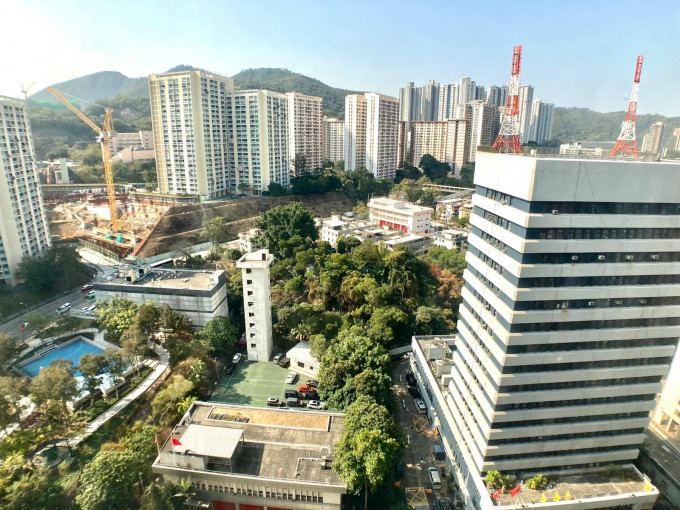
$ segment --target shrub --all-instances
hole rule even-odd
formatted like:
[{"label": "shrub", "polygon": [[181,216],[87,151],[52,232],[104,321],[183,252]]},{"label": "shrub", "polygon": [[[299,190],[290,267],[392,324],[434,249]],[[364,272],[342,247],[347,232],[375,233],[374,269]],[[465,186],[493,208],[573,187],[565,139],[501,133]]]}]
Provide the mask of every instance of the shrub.
[{"label": "shrub", "polygon": [[541,474],[537,474],[526,481],[527,486],[531,489],[540,491],[544,490],[547,486],[548,482],[547,478]]},{"label": "shrub", "polygon": [[486,477],[486,484],[488,488],[494,489],[498,489],[502,487],[507,490],[511,489],[513,486],[509,475],[502,474],[498,471],[493,470],[487,472]]}]

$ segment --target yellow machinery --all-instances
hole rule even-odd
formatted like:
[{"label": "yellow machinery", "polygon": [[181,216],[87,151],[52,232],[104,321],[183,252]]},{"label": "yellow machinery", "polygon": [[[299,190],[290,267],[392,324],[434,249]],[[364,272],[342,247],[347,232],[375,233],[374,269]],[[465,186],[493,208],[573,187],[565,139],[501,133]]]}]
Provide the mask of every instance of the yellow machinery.
[{"label": "yellow machinery", "polygon": [[113,179],[113,172],[110,160],[111,159],[109,141],[116,134],[113,130],[112,112],[112,108],[106,108],[104,122],[101,128],[73,105],[59,92],[51,87],[46,88],[50,92],[82,120],[98,133],[98,141],[100,142],[104,167],[111,221],[111,227],[114,232],[119,232],[120,226],[117,211],[115,189]]}]

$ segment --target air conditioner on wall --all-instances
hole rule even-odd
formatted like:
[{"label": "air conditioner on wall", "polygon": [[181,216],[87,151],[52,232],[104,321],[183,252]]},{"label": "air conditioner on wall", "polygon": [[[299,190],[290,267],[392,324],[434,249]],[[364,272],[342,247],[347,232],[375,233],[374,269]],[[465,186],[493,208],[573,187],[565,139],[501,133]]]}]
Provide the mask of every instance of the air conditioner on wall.
[{"label": "air conditioner on wall", "polygon": [[605,255],[598,255],[598,261],[604,261],[606,259]]},{"label": "air conditioner on wall", "polygon": [[559,214],[559,210],[555,209],[553,209],[552,212],[553,215],[557,215]]},{"label": "air conditioner on wall", "polygon": [[571,258],[572,261],[577,261],[579,258],[579,256],[577,255],[572,255]]},{"label": "air conditioner on wall", "polygon": [[588,304],[588,306],[595,306],[595,301],[589,301]]},{"label": "air conditioner on wall", "polygon": [[626,255],[625,258],[627,260],[634,260],[634,255]]},{"label": "air conditioner on wall", "polygon": [[659,255],[658,254],[654,254],[650,255],[650,257],[652,260],[657,260],[659,259]]}]

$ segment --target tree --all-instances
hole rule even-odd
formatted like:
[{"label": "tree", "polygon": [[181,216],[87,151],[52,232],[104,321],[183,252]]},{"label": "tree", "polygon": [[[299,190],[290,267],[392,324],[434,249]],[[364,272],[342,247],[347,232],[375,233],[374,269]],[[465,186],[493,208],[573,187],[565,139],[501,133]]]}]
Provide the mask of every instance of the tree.
[{"label": "tree", "polygon": [[282,241],[286,241],[295,236],[299,236],[303,239],[309,238],[314,241],[318,238],[318,232],[314,222],[314,216],[298,202],[293,203],[280,206],[265,212],[255,221],[255,227],[262,231],[262,235],[259,244],[265,247],[275,256],[280,256],[280,249],[279,245]]},{"label": "tree", "polygon": [[121,353],[114,349],[109,348],[104,352],[105,360],[105,364],[104,369],[111,379],[111,383],[115,386],[116,397],[118,400],[119,394],[119,390],[118,385],[124,380],[123,375],[127,366]]},{"label": "tree", "polygon": [[227,317],[216,317],[207,323],[202,330],[194,334],[194,341],[204,342],[206,348],[207,354],[221,356],[226,356],[232,353],[240,336],[238,330]]},{"label": "tree", "polygon": [[107,329],[111,336],[118,341],[123,333],[129,329],[136,317],[140,307],[134,303],[129,299],[121,297],[113,297],[110,301],[104,300],[99,303],[95,315],[100,329]]},{"label": "tree", "polygon": [[451,172],[451,168],[449,164],[444,162],[440,162],[430,154],[424,154],[420,161],[419,166],[423,171],[424,175],[434,181],[437,181],[446,178]]},{"label": "tree", "polygon": [[387,407],[378,404],[369,396],[365,395],[361,395],[347,408],[343,420],[344,428],[348,434],[353,435],[363,429],[377,430],[401,441],[403,446],[403,435]]},{"label": "tree", "polygon": [[153,481],[146,490],[141,499],[140,506],[141,510],[182,510],[184,501],[177,494],[180,489],[173,484],[166,482],[159,484]]},{"label": "tree", "polygon": [[72,361],[62,360],[55,360],[46,368],[41,369],[38,375],[30,382],[30,393],[34,402],[45,409],[55,420],[65,425],[70,422],[70,413],[67,407],[67,403],[75,398],[79,393],[78,384],[75,378],[75,372]]},{"label": "tree", "polygon": [[285,196],[287,193],[285,188],[279,184],[277,183],[273,183],[273,182],[269,184],[268,189],[270,196],[275,197]]},{"label": "tree", "polygon": [[361,241],[357,238],[352,236],[340,236],[337,240],[337,252],[341,254],[348,253],[352,253],[353,249],[361,245]]},{"label": "tree", "polygon": [[509,475],[502,474],[496,470],[491,470],[486,473],[486,484],[488,488],[493,489],[500,489],[501,487],[505,489],[512,489],[512,484]]},{"label": "tree", "polygon": [[6,376],[0,378],[0,431],[14,423],[20,422],[21,413],[25,410],[26,406],[22,401],[28,394],[29,379],[25,377],[18,377]]},{"label": "tree", "polygon": [[16,340],[11,336],[6,334],[0,333],[0,366],[3,366],[11,360],[17,353],[17,347]]},{"label": "tree", "polygon": [[349,493],[358,494],[363,488],[367,492],[375,492],[391,472],[400,454],[401,448],[398,440],[377,429],[363,429],[353,434],[344,433],[336,448],[333,468],[346,485]]},{"label": "tree", "polygon": [[139,308],[138,314],[134,320],[139,326],[141,332],[147,336],[147,338],[151,338],[153,334],[157,331],[160,318],[160,311],[153,302],[149,300]]},{"label": "tree", "polygon": [[79,365],[79,370],[84,378],[84,388],[90,393],[91,407],[94,406],[95,394],[101,384],[101,377],[104,372],[106,361],[106,356],[103,354],[95,354],[87,353],[80,358]]},{"label": "tree", "polygon": [[80,481],[76,498],[76,502],[82,510],[108,510],[114,508],[128,508],[132,500],[140,466],[140,462],[132,452],[111,450],[101,450],[85,468]]},{"label": "tree", "polygon": [[201,232],[201,236],[209,240],[213,246],[219,245],[221,243],[228,241],[231,235],[230,228],[226,219],[221,216],[217,216],[211,219],[205,218],[203,221],[203,231]]},{"label": "tree", "polygon": [[420,306],[416,311],[415,318],[418,331],[416,333],[423,335],[445,334],[450,332],[455,328],[455,324],[451,321],[452,311],[449,309],[445,309],[437,307]]},{"label": "tree", "polygon": [[209,362],[195,357],[191,357],[178,365],[176,369],[176,373],[184,377],[193,384],[192,389],[195,394],[204,399],[208,397],[212,388],[212,384],[216,379],[215,363],[211,361]]},{"label": "tree", "polygon": [[148,338],[137,323],[134,323],[123,335],[121,338],[122,356],[130,365],[136,368],[138,374],[146,351]]},{"label": "tree", "polygon": [[409,339],[409,318],[406,313],[395,306],[385,306],[374,310],[369,319],[366,333],[369,338],[385,346],[394,345],[401,345]]},{"label": "tree", "polygon": [[40,468],[25,474],[22,477],[7,488],[7,493],[2,501],[2,508],[9,510],[23,510],[44,509],[57,510],[64,508],[63,501],[63,489],[57,480],[53,470],[46,468]]},{"label": "tree", "polygon": [[170,380],[166,388],[158,392],[152,403],[152,408],[154,416],[159,416],[158,421],[161,422],[164,414],[170,410],[173,406],[186,397],[189,392],[193,390],[193,383],[181,375],[174,375]]},{"label": "tree", "polygon": [[452,273],[461,278],[466,267],[465,254],[467,252],[461,252],[456,250],[452,250],[442,247],[434,247],[429,250],[425,258],[430,261],[440,269],[449,269]]},{"label": "tree", "polygon": [[190,319],[186,316],[175,311],[166,304],[162,304],[159,308],[160,315],[158,324],[160,329],[164,330],[166,333],[171,332],[178,336],[189,337],[192,331],[192,324]]}]

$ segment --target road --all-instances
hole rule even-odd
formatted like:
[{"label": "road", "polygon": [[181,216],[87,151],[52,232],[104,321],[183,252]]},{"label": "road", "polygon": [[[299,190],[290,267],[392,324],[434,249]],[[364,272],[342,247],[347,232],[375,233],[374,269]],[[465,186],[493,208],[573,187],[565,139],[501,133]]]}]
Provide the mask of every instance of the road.
[{"label": "road", "polygon": [[680,480],[680,452],[670,442],[660,438],[652,431],[647,428],[645,435],[644,445],[655,459],[676,479]]},{"label": "road", "polygon": [[[79,310],[84,306],[93,304],[93,302],[85,299],[86,293],[78,290],[57,296],[48,303],[16,318],[0,325],[0,332],[12,336],[17,339],[23,340],[30,336],[34,330],[30,325],[27,329],[23,330],[19,327],[27,320],[26,317],[34,314],[45,315],[52,319],[56,319],[57,315],[56,311],[59,306],[65,303],[71,303],[72,307],[72,312]],[[107,276],[113,272],[113,267],[108,265],[96,264],[98,271],[98,276],[91,283],[98,281]]]}]

